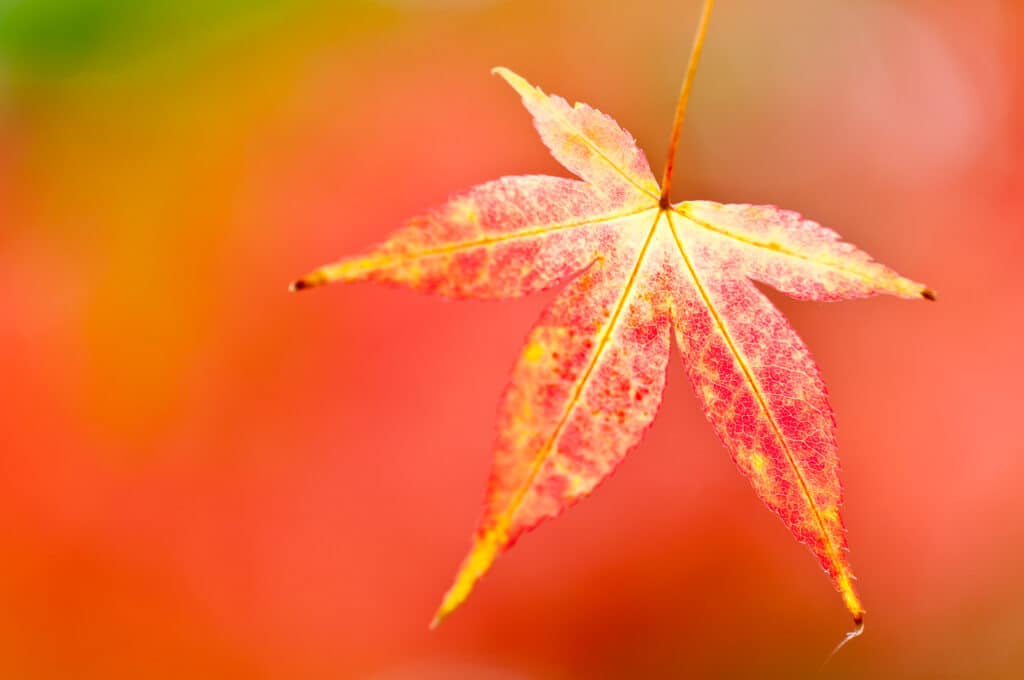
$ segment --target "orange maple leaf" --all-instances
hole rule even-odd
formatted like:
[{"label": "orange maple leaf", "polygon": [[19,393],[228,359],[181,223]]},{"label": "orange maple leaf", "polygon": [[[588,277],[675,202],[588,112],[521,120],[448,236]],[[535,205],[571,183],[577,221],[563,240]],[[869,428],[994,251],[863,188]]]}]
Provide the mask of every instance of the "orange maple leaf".
[{"label": "orange maple leaf", "polygon": [[456,609],[497,556],[525,532],[591,493],[641,440],[661,403],[673,332],[696,396],[714,429],[761,499],[817,557],[860,627],[864,610],[853,585],[845,531],[839,512],[842,497],[832,411],[819,372],[802,340],[751,280],[760,281],[801,300],[838,300],[886,293],[902,297],[935,299],[929,288],[901,276],[813,221],[774,206],[726,205],[705,201],[669,201],[676,147],[712,4],[706,4],[676,113],[664,176],[660,186],[632,136],[601,111],[546,94],[506,68],[494,69],[521,96],[542,139],[557,160],[584,181],[544,176],[506,177],[475,187],[408,225],[369,253],[324,266],[291,285],[296,290],[338,281],[377,281],[456,298],[510,299],[570,281],[532,329],[503,398],[487,500],[472,546],[432,625]]}]

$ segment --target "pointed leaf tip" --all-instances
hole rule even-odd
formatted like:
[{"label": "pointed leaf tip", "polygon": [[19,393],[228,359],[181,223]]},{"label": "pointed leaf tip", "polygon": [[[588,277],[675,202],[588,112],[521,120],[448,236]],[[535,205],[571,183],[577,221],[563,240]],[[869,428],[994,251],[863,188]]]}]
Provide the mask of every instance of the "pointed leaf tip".
[{"label": "pointed leaf tip", "polygon": [[863,620],[863,612],[859,612],[854,615],[855,628],[851,631],[845,634],[844,638],[839,642],[831,652],[822,665],[820,670],[824,669],[825,667],[840,650],[852,640],[862,635],[865,628]]},{"label": "pointed leaf tip", "polygon": [[530,94],[538,97],[538,89],[521,76],[506,67],[499,66],[493,68],[491,72],[493,75],[497,75],[504,79],[507,83],[521,95],[525,97]]},{"label": "pointed leaf tip", "polygon": [[333,280],[324,269],[326,268],[321,268],[292,282],[289,286],[289,292],[296,292],[325,285]]},{"label": "pointed leaf tip", "polygon": [[510,87],[520,95],[523,105],[533,117],[534,125],[543,141],[558,162],[581,179],[591,184],[602,194],[612,198],[616,205],[630,204],[637,207],[658,197],[658,187],[645,156],[629,133],[622,129],[614,119],[589,106],[578,102],[571,104],[561,96],[550,94],[505,67],[495,67],[492,72],[502,77]]},{"label": "pointed leaf tip", "polygon": [[460,567],[453,584],[445,594],[430,626],[434,630],[442,621],[465,601],[477,582],[489,569],[501,548],[507,543],[508,539],[501,529],[500,531],[489,533],[476,539],[472,548]]}]

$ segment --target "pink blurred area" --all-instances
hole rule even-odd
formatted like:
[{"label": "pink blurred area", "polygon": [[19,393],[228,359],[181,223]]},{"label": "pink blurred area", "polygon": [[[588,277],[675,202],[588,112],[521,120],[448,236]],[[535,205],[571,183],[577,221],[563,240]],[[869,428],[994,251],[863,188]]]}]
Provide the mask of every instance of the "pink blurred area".
[{"label": "pink blurred area", "polygon": [[[699,413],[679,361],[671,366],[665,404],[645,442],[593,497],[533,533],[502,557],[465,606],[433,633],[426,626],[468,546],[484,493],[495,407],[521,342],[551,293],[510,303],[453,303],[362,285],[289,295],[286,283],[315,266],[364,248],[455,191],[504,174],[563,173],[546,153],[514,95],[488,69],[505,64],[548,90],[598,106],[635,134],[658,171],[698,9],[697,3],[391,1],[332,4],[301,2],[251,21],[225,16],[202,41],[185,43],[179,34],[61,74],[0,68],[0,549],[0,675],[7,677],[527,678],[800,677],[811,674],[851,624],[814,559],[756,499]],[[1023,673],[1024,445],[1017,429],[1021,399],[1024,102],[1019,2],[829,2],[718,3],[685,131],[676,197],[779,204],[830,226],[889,265],[939,291],[938,304],[882,299],[831,305],[800,304],[772,295],[809,344],[825,375],[838,417],[851,555],[867,610],[867,632],[828,665],[833,677],[1019,677]]]}]

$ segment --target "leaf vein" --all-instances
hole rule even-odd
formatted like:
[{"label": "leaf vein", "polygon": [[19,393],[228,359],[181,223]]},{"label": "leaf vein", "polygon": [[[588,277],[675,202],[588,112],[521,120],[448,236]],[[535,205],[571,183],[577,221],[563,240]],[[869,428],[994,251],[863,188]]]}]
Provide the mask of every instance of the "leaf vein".
[{"label": "leaf vein", "polygon": [[[363,259],[371,261],[380,257],[385,261],[373,269],[382,269],[397,266],[415,260],[451,254],[479,247],[486,247],[505,242],[550,234],[577,228],[588,227],[615,220],[642,215],[646,212],[657,210],[656,206],[646,206],[641,208],[574,221],[522,230],[473,240],[453,243],[417,251],[391,254],[387,253]],[[321,273],[332,279],[332,273],[352,261],[344,261],[322,268]]]},{"label": "leaf vein", "polygon": [[659,211],[638,254],[637,259],[609,320],[601,332],[601,336],[594,353],[583,372],[575,383],[572,394],[560,419],[552,433],[535,457],[532,463],[526,479],[519,488],[506,509],[499,517],[489,535],[500,534],[505,530],[520,507],[526,494],[543,465],[551,454],[578,402],[611,337],[633,288],[654,236],[661,213]]},{"label": "leaf vein", "polygon": [[738,235],[694,216],[683,207],[673,205],[673,211],[692,223],[707,230],[724,237],[744,244],[797,259],[813,265],[839,272],[843,274],[859,278],[873,285],[878,285],[877,280],[870,275],[835,262],[822,261],[787,248],[777,243],[771,245],[754,239]]},{"label": "leaf vein", "polygon": [[835,568],[847,572],[834,543],[826,528],[819,509],[797,464],[793,453],[766,401],[764,393],[738,349],[700,279],[685,249],[673,223],[671,213],[666,213],[673,238],[692,280],[732,355],[739,366],[762,412],[769,423],[775,437],[779,443],[796,478],[802,494],[810,509],[825,544],[826,552]]}]

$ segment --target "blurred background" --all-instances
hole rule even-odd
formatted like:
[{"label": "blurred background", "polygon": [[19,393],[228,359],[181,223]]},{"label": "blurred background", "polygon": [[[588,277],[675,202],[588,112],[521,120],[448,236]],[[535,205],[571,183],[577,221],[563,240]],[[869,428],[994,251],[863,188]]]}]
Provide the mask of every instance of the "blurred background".
[{"label": "blurred background", "polygon": [[[364,248],[455,191],[504,174],[563,173],[543,148],[516,96],[488,70],[505,64],[550,91],[600,107],[635,134],[659,174],[675,100],[700,8],[698,1],[528,0],[203,0],[0,0],[0,676],[14,678],[215,677],[264,678],[490,678],[799,677],[813,673],[851,621],[815,560],[756,499],[699,413],[679,361],[672,363],[664,408],[645,442],[593,497],[519,542],[438,632],[426,627],[468,546],[484,494],[495,408],[523,337],[553,292],[509,303],[451,303],[360,284],[289,296],[286,283],[315,266]],[[1019,677],[1024,670],[1024,493],[1024,439],[1020,436],[1024,177],[1023,6],[1014,0],[969,2],[790,0],[718,3],[683,138],[676,197],[781,204],[831,226],[887,264],[939,291],[938,304],[882,299],[827,305],[778,300],[820,362],[837,411],[853,563],[867,610],[867,632],[827,667],[832,677]]]}]

